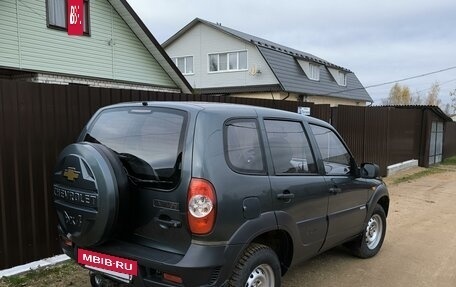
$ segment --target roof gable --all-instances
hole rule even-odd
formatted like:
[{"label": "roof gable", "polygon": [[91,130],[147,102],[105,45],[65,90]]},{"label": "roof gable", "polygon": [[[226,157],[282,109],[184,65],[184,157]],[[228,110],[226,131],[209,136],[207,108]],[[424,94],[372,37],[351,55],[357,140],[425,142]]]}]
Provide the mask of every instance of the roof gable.
[{"label": "roof gable", "polygon": [[[255,45],[271,69],[284,91],[302,94],[310,94],[324,96],[329,96],[347,99],[373,102],[373,100],[367,92],[359,80],[353,72],[346,68],[336,65],[314,55],[291,48],[233,29],[198,18],[196,18],[181,29],[162,44],[165,48],[170,45],[185,33],[196,25],[200,23],[207,25],[219,31]],[[310,80],[306,75],[297,60],[299,59],[321,65],[319,81]],[[347,77],[347,86],[339,86],[329,71],[328,68],[340,70],[346,73]]]},{"label": "roof gable", "polygon": [[108,1],[139,39],[163,69],[176,84],[184,93],[192,93],[192,89],[190,85],[182,74],[177,68],[159,43],[145,25],[126,0],[108,0]]}]

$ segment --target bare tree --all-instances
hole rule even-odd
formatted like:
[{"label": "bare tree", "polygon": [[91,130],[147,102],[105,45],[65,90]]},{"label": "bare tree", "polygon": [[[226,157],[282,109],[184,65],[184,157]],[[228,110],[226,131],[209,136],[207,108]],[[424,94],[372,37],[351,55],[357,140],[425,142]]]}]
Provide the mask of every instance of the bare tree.
[{"label": "bare tree", "polygon": [[391,88],[389,95],[387,99],[382,100],[382,103],[388,105],[407,105],[411,104],[411,99],[412,99],[409,87],[405,85],[401,85],[397,83]]},{"label": "bare tree", "polygon": [[451,107],[451,113],[455,114],[456,112],[456,89],[452,90],[454,91],[450,91]]},{"label": "bare tree", "polygon": [[451,116],[451,107],[450,103],[446,103],[448,104],[445,104],[442,108],[443,111],[446,115]]},{"label": "bare tree", "polygon": [[438,106],[441,104],[441,100],[439,98],[440,89],[440,85],[438,81],[437,81],[433,83],[427,95],[425,102],[427,105],[431,105]]},{"label": "bare tree", "polygon": [[422,105],[423,103],[423,99],[420,93],[418,92],[417,91],[415,96],[412,95],[411,98],[411,105]]}]

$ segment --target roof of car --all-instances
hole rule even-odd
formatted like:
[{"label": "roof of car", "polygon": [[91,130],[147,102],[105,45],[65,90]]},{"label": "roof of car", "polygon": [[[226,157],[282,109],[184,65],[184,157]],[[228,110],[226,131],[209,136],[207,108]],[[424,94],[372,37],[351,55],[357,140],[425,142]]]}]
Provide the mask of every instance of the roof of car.
[{"label": "roof of car", "polygon": [[304,118],[307,122],[324,126],[330,126],[327,122],[308,116],[301,115],[293,112],[270,108],[248,105],[227,103],[209,102],[189,102],[181,101],[177,102],[171,101],[151,101],[147,102],[133,102],[121,103],[105,107],[102,109],[107,109],[115,107],[136,106],[149,106],[174,108],[178,108],[186,110],[195,110],[211,112],[215,112],[219,111],[224,113],[228,113],[235,117],[236,117],[236,111],[250,111],[262,116],[262,117],[279,118],[300,119]]}]

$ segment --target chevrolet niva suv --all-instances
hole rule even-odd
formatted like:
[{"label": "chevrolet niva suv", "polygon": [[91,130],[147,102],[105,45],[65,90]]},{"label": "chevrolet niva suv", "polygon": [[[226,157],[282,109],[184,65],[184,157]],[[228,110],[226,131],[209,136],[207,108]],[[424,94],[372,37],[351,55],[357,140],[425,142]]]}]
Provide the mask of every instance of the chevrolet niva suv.
[{"label": "chevrolet niva suv", "polygon": [[378,176],[378,166],[368,163],[357,166],[347,146],[333,127],[323,121],[289,112],[249,106],[216,103],[178,102],[144,102],[119,104],[100,109],[87,124],[76,143],[69,145],[61,152],[54,172],[53,198],[58,217],[58,228],[64,252],[90,271],[91,285],[99,286],[121,282],[135,286],[281,286],[281,278],[290,266],[344,243],[357,257],[368,258],[377,254],[384,240],[389,202],[388,189]]}]

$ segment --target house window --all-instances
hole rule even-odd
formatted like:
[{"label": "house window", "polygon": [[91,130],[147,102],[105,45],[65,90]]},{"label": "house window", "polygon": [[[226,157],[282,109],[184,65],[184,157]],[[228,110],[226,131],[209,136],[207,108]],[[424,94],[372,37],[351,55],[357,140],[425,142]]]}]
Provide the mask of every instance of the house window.
[{"label": "house window", "polygon": [[343,71],[338,71],[338,81],[337,79],[338,84],[342,86],[346,86],[347,84],[347,78],[346,73],[342,72]]},{"label": "house window", "polygon": [[337,71],[337,77],[336,81],[339,86],[346,86],[347,84],[347,74],[341,71]]},{"label": "house window", "polygon": [[193,66],[193,56],[187,56],[185,57],[176,57],[172,58],[173,61],[181,72],[181,73],[185,75],[192,74],[194,73]]},{"label": "house window", "polygon": [[309,67],[309,79],[318,81],[320,76],[320,69],[319,65],[314,64],[310,64]]},{"label": "house window", "polygon": [[[67,31],[67,0],[47,0],[47,15],[48,27],[51,28]],[[89,35],[90,31],[89,28],[89,0],[83,0],[83,31],[85,35]]]},{"label": "house window", "polygon": [[209,72],[230,71],[240,71],[247,70],[247,51],[241,51],[237,52],[232,52],[213,54],[209,54],[208,58]]}]

